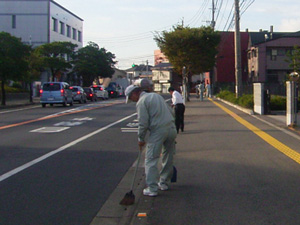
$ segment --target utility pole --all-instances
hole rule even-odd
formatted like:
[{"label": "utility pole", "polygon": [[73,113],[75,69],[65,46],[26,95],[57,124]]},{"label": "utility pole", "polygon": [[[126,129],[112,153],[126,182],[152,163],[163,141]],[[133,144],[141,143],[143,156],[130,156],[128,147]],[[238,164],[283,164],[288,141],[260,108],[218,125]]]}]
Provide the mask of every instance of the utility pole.
[{"label": "utility pole", "polygon": [[[209,77],[209,83],[211,87],[211,95],[215,94],[214,93],[214,74],[216,65],[214,65],[209,74],[210,74]],[[214,31],[215,29],[215,4],[214,0],[212,0],[212,14],[211,27]]]},{"label": "utility pole", "polygon": [[235,40],[235,80],[236,82],[235,87],[236,97],[240,97],[242,94],[241,85],[242,87],[242,82],[241,63],[241,51],[240,32],[240,24],[239,5],[239,0],[235,0]]},{"label": "utility pole", "polygon": [[212,0],[212,17],[211,26],[213,29],[214,31],[215,27],[215,5],[214,0]]}]

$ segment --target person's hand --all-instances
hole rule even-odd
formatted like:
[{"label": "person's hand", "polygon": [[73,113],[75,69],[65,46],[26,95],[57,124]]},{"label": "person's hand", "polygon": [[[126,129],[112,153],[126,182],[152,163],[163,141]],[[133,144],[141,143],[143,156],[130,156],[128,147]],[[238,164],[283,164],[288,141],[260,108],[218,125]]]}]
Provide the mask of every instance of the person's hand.
[{"label": "person's hand", "polygon": [[142,141],[140,141],[138,142],[139,148],[139,150],[142,151],[144,146],[145,146],[146,142]]}]

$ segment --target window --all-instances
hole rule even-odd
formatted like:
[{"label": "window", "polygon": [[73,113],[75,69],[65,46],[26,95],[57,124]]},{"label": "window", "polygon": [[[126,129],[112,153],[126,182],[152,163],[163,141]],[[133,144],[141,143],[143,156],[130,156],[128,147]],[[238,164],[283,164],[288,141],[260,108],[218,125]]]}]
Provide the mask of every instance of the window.
[{"label": "window", "polygon": [[286,50],[284,49],[278,49],[278,56],[285,56],[286,52]]},{"label": "window", "polygon": [[71,27],[68,25],[66,25],[67,31],[67,37],[71,38],[69,37],[71,37]]},{"label": "window", "polygon": [[81,42],[82,42],[82,35],[81,31],[78,31],[78,41]]},{"label": "window", "polygon": [[16,15],[12,15],[12,28],[15,29],[16,27]]},{"label": "window", "polygon": [[75,41],[77,38],[77,32],[75,28],[72,28],[72,37]]},{"label": "window", "polygon": [[53,31],[56,31],[57,33],[58,27],[58,23],[57,19],[56,19],[52,17],[52,27]]},{"label": "window", "polygon": [[65,24],[64,23],[60,21],[60,34],[64,35],[65,33]]},{"label": "window", "polygon": [[277,49],[272,49],[271,52],[271,61],[276,61],[277,59]]}]

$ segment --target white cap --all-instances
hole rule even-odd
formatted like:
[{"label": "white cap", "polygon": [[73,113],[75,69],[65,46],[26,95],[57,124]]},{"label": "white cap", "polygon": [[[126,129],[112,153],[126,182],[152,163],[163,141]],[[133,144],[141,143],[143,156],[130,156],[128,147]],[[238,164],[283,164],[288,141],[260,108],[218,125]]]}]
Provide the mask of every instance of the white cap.
[{"label": "white cap", "polygon": [[134,85],[130,85],[125,89],[126,103],[129,103],[130,102],[129,98],[133,90],[135,90],[135,89],[140,87]]}]

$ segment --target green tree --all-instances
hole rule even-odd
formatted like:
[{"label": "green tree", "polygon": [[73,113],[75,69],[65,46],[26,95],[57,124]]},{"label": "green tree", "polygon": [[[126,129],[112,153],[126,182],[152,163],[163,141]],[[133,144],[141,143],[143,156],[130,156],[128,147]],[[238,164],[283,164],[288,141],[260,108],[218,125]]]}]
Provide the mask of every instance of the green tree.
[{"label": "green tree", "polygon": [[295,45],[297,46],[294,46],[293,50],[288,52],[287,55],[288,57],[286,61],[290,63],[289,66],[294,71],[299,73],[300,71],[300,50],[299,46]]},{"label": "green tree", "polygon": [[12,80],[16,81],[20,80],[25,77],[28,71],[28,55],[29,57],[31,47],[22,43],[20,39],[10,35],[9,33],[4,32],[0,32],[0,70],[1,92],[1,105],[6,105],[6,100],[5,85],[8,80]]},{"label": "green tree", "polygon": [[34,54],[40,59],[35,61],[36,64],[32,67],[38,68],[36,67],[42,68],[45,70],[49,69],[51,71],[52,77],[52,81],[53,81],[60,76],[62,72],[66,72],[70,69],[72,68],[72,61],[77,45],[70,42],[51,42],[53,43],[49,43],[41,45],[36,48],[35,47]]},{"label": "green tree", "polygon": [[172,31],[164,31],[160,34],[156,33],[154,39],[160,49],[168,58],[173,67],[174,71],[178,74],[183,74],[183,76],[187,78],[183,79],[184,98],[188,100],[188,97],[186,84],[188,83],[188,75],[206,72],[211,70],[215,64],[215,57],[217,53],[217,47],[220,42],[220,37],[219,33],[214,31],[211,27],[205,27],[195,28],[183,27],[182,25],[174,26]]},{"label": "green tree", "polygon": [[219,33],[214,31],[211,27],[207,27],[193,28],[185,27],[178,25],[172,28],[175,30],[169,32],[167,31],[163,31],[162,34],[157,33],[154,38],[158,46],[163,53],[167,56],[175,71],[179,74],[181,74],[182,68],[185,67],[187,73],[193,73],[191,74],[206,72],[212,69],[215,64],[215,57],[217,53],[217,47],[220,42],[220,37]]},{"label": "green tree", "polygon": [[109,77],[111,78],[114,71],[112,67],[116,62],[114,61],[115,55],[109,52],[108,52],[103,48],[100,49],[98,45],[93,42],[89,42],[88,45],[78,50],[76,58],[74,62],[74,67],[73,72],[82,77],[83,81],[83,86],[90,86],[94,80],[100,77],[104,78]]}]

